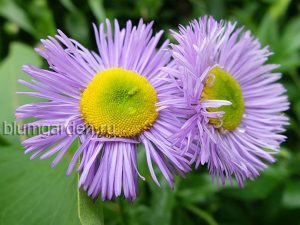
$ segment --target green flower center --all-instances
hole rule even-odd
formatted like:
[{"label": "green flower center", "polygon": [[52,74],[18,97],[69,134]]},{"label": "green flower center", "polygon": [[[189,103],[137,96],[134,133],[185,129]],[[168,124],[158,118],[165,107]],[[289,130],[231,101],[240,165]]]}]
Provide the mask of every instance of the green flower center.
[{"label": "green flower center", "polygon": [[111,137],[133,137],[150,128],[157,118],[158,116],[157,107],[154,105],[158,102],[156,91],[146,78],[132,71],[126,70],[119,68],[112,68],[97,73],[82,94],[80,104],[80,108],[84,121],[91,126],[100,136]]},{"label": "green flower center", "polygon": [[[208,73],[214,76],[208,76],[201,97],[201,101],[208,100],[226,100],[231,102],[231,105],[222,106],[217,108],[208,108],[207,111],[212,112],[223,111],[225,112],[222,118],[221,117],[222,122],[222,126],[225,130],[232,131],[236,129],[239,125],[241,123],[244,112],[244,101],[240,85],[230,74],[218,67],[215,67]],[[210,123],[214,125],[220,125],[220,120],[215,118],[209,118]]]}]

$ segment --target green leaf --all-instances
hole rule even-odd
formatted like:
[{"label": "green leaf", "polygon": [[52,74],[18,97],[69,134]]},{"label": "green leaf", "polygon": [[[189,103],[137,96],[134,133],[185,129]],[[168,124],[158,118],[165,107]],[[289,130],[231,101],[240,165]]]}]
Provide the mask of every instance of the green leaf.
[{"label": "green leaf", "polygon": [[60,2],[64,7],[70,11],[76,11],[77,9],[75,5],[73,4],[72,0],[60,0]]},{"label": "green leaf", "polygon": [[161,187],[158,187],[154,184],[152,182],[150,186],[152,190],[152,199],[151,209],[149,212],[149,217],[150,217],[152,213],[152,218],[150,224],[154,225],[158,224],[163,225],[171,225],[172,213],[172,211],[175,205],[175,196],[174,191],[170,189],[170,188],[165,180],[161,180]]},{"label": "green leaf", "polygon": [[[133,204],[125,200],[121,200],[120,208],[121,220],[122,223],[127,224],[140,225],[138,224],[149,225],[171,225],[172,217],[173,210],[176,204],[175,193],[173,189],[172,191],[167,183],[163,178],[162,175],[158,173],[157,175],[160,182],[160,187],[159,187],[149,179],[146,178],[149,183],[148,184],[151,191],[150,193],[146,193],[140,193],[137,199]],[[144,204],[142,199],[143,195],[145,194],[148,199],[148,203]],[[142,192],[142,190],[139,191]]]},{"label": "green leaf", "polygon": [[55,35],[56,31],[56,26],[54,21],[53,14],[51,10],[48,6],[47,1],[43,0],[37,0],[39,1],[34,1],[29,4],[27,8],[33,21],[33,24],[36,30],[35,35],[38,39],[43,38],[49,35],[51,36]]},{"label": "green leaf", "polygon": [[299,51],[300,47],[300,41],[299,37],[300,33],[300,16],[298,16],[290,21],[287,25],[284,30],[284,33],[282,37],[282,50],[286,52],[283,53],[287,54],[296,53]]},{"label": "green leaf", "polygon": [[225,8],[225,4],[226,4],[224,0],[210,0],[212,1],[208,1],[209,10],[209,14],[213,15],[216,19],[220,19],[224,18],[225,11],[224,13]]},{"label": "green leaf", "polygon": [[272,47],[277,46],[275,45],[279,42],[278,31],[278,25],[277,23],[270,15],[266,14],[261,22],[257,32],[257,35],[259,39],[263,46],[268,45],[269,45]]},{"label": "green leaf", "polygon": [[300,102],[298,101],[296,101],[293,108],[291,109],[296,113],[296,117],[300,123]]},{"label": "green leaf", "polygon": [[283,198],[282,201],[284,206],[288,208],[300,208],[300,181],[290,181],[287,185],[285,189],[283,194]]},{"label": "green leaf", "polygon": [[43,224],[48,225],[52,224],[59,225],[80,225],[77,213],[77,192],[76,177],[75,173],[68,178],[65,173],[69,160],[65,156],[55,169],[50,169],[50,160],[42,161],[37,159],[30,161],[28,156],[24,156],[22,147],[18,145],[7,147],[0,147],[0,203],[0,224],[15,225],[39,225]]},{"label": "green leaf", "polygon": [[138,0],[136,6],[138,10],[139,11],[141,16],[146,19],[154,19],[159,12],[163,4],[163,2],[162,1],[144,0],[140,0],[139,2]]},{"label": "green leaf", "polygon": [[[20,141],[18,135],[10,135],[5,137],[11,145],[0,147],[0,211],[0,224],[19,225],[38,225],[42,224],[71,225],[80,225],[77,212],[77,191],[76,178],[75,174],[70,177],[65,176],[67,166],[70,160],[65,157],[55,169],[50,168],[50,160],[42,161],[38,160],[30,161],[28,156],[24,156],[22,147],[18,144]],[[25,90],[21,86],[17,84],[17,79],[27,79],[31,78],[20,71],[23,64],[31,64],[40,65],[41,61],[39,57],[31,48],[19,43],[13,43],[10,47],[10,51],[9,55],[0,66],[0,88],[1,112],[0,116],[1,122],[1,127],[4,120],[10,123],[14,120],[15,107],[21,104],[21,100],[27,103],[33,102],[34,98],[22,97],[18,96],[15,92]]]},{"label": "green leaf", "polygon": [[0,15],[7,19],[8,20],[15,23],[21,28],[29,33],[33,34],[34,36],[35,32],[34,28],[25,11],[14,2],[15,1],[9,0],[0,0]]},{"label": "green leaf", "polygon": [[218,225],[218,224],[211,215],[207,212],[193,205],[187,204],[189,205],[185,205],[186,210],[187,209],[196,215],[203,220],[209,225]]},{"label": "green leaf", "polygon": [[255,200],[260,199],[264,199],[270,195],[277,188],[281,185],[284,180],[288,175],[288,172],[284,163],[279,163],[279,162],[275,165],[271,166],[263,172],[262,173],[259,177],[257,177],[255,181],[250,181],[250,180],[245,183],[245,187],[241,189],[239,188],[226,188],[222,190],[222,194],[233,198],[240,199],[247,201]]},{"label": "green leaf", "polygon": [[[5,132],[7,133],[11,133],[12,129],[16,130],[15,115],[15,109],[23,103],[28,103],[36,100],[35,98],[22,96],[16,94],[17,91],[23,91],[28,89],[24,87],[17,82],[17,79],[30,80],[30,76],[27,75],[21,71],[22,65],[27,64],[31,64],[37,66],[41,66],[41,59],[38,54],[34,52],[32,48],[20,43],[12,43],[10,47],[9,53],[8,57],[4,60],[0,66],[0,100],[1,106],[0,123],[0,134]],[[5,138],[12,142],[15,141],[15,137],[12,135],[6,135]],[[3,130],[6,129],[6,131]]]},{"label": "green leaf", "polygon": [[100,200],[94,201],[92,200],[82,188],[81,188],[79,189],[78,190],[78,210],[79,218],[81,222],[82,225],[103,225],[104,223],[103,208],[102,204],[103,204]]},{"label": "green leaf", "polygon": [[88,3],[91,10],[99,23],[104,21],[106,17],[105,12],[105,10],[103,4],[103,0],[88,0]]},{"label": "green leaf", "polygon": [[[272,62],[274,62],[281,65],[280,71],[283,72],[290,72],[287,74],[292,76],[294,75],[290,73],[296,68],[300,66],[300,57],[299,53],[300,47],[300,41],[299,37],[300,33],[300,17],[298,16],[297,18],[291,19],[289,23],[285,26],[279,41],[274,43],[273,49],[276,54],[274,54],[271,58]],[[295,79],[299,79],[297,73],[296,76],[291,79],[297,78]]]},{"label": "green leaf", "polygon": [[177,195],[186,203],[198,203],[207,201],[210,198],[217,192],[217,188],[216,184],[212,183],[211,178],[208,174],[202,174],[198,172],[198,173],[189,173],[183,183],[181,181],[179,190],[177,191]]},{"label": "green leaf", "polygon": [[69,33],[71,37],[79,41],[80,43],[85,44],[90,43],[89,27],[90,28],[91,28],[91,24],[89,24],[86,17],[80,10],[77,10],[70,13],[67,13],[65,17],[64,16],[64,21],[67,32]]},{"label": "green leaf", "polygon": [[276,0],[269,9],[269,10],[268,14],[275,20],[276,20],[281,16],[285,14],[291,2],[291,0],[277,0],[277,2]]},{"label": "green leaf", "polygon": [[7,146],[9,144],[6,139],[3,138],[5,137],[0,136],[0,147],[2,145],[3,146]]}]

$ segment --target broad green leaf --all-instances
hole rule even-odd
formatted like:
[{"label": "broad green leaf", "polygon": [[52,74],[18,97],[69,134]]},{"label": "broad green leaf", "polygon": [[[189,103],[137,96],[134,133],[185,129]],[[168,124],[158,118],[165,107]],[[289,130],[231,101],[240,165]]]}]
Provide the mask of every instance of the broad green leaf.
[{"label": "broad green leaf", "polygon": [[79,218],[81,222],[82,225],[104,225],[103,207],[103,203],[100,199],[93,201],[82,188],[78,189],[78,210]]},{"label": "broad green leaf", "polygon": [[15,225],[55,225],[80,225],[77,213],[77,181],[75,173],[68,178],[65,173],[69,159],[64,158],[56,168],[51,169],[49,160],[44,161],[36,160],[30,161],[28,156],[24,156],[22,147],[17,145],[6,147],[0,147],[0,178],[0,224]]},{"label": "broad green leaf", "polygon": [[13,22],[15,23],[24,30],[33,35],[35,35],[35,31],[33,26],[26,13],[22,8],[17,5],[15,1],[11,0],[0,0],[0,16],[2,16],[8,20]]},{"label": "broad green leaf", "polygon": [[[30,80],[30,76],[27,75],[21,71],[22,65],[27,64],[31,64],[37,66],[41,65],[41,59],[38,55],[32,48],[20,43],[11,44],[8,57],[0,64],[0,103],[1,107],[0,120],[0,134],[6,133],[7,134],[11,133],[13,128],[16,132],[15,113],[15,109],[23,103],[29,103],[35,100],[34,98],[30,97],[21,96],[16,94],[17,91],[21,91],[28,90],[17,82],[18,79]],[[6,135],[5,138],[8,138],[9,141],[15,141],[13,135]]]},{"label": "broad green leaf", "polygon": [[[42,224],[71,225],[80,225],[77,212],[77,198],[76,191],[77,187],[76,176],[66,177],[65,173],[69,159],[64,158],[61,162],[55,169],[51,169],[49,160],[45,161],[36,160],[30,161],[28,156],[23,155],[23,148],[18,144],[20,141],[17,135],[4,136],[11,145],[0,147],[0,211],[0,224],[19,225],[38,225]],[[28,79],[29,77],[21,72],[21,66],[24,64],[31,64],[40,65],[41,61],[39,57],[31,48],[19,43],[12,43],[9,55],[0,66],[0,77],[1,123],[4,121],[10,123],[14,121],[15,108],[23,102],[30,103],[33,99],[18,96],[15,92],[25,90],[21,86],[17,84],[17,79]]]}]

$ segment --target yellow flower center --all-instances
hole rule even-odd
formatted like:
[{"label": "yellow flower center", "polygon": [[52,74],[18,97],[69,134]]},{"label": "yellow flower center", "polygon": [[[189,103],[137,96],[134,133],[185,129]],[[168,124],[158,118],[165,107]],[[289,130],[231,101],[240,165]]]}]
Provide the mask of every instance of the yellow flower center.
[{"label": "yellow flower center", "polygon": [[80,105],[80,109],[85,123],[89,125],[97,132],[99,136],[112,137],[133,137],[150,128],[158,117],[157,107],[155,105],[158,101],[156,92],[154,88],[145,77],[138,74],[132,71],[119,68],[112,68],[97,73],[82,94]]},{"label": "yellow flower center", "polygon": [[[207,111],[211,112],[224,111],[225,113],[221,119],[222,121],[222,126],[225,130],[232,131],[236,129],[239,125],[241,123],[244,112],[244,101],[240,85],[235,79],[235,78],[225,71],[218,67],[215,67],[208,73],[214,76],[208,76],[201,97],[201,101],[206,100],[226,100],[231,102],[231,105],[222,106],[218,108],[208,108]],[[220,125],[220,119],[213,118],[209,118],[210,123],[214,125]]]}]

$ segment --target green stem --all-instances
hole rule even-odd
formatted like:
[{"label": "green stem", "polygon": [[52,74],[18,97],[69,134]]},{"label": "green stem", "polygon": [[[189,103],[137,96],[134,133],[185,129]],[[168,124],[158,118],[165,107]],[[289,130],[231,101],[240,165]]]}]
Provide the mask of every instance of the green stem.
[{"label": "green stem", "polygon": [[185,204],[184,207],[188,210],[204,220],[207,224],[212,225],[218,225],[218,224],[215,220],[210,214],[199,208],[193,205],[189,204]]},{"label": "green stem", "polygon": [[124,203],[122,199],[120,199],[118,200],[119,204],[119,208],[121,223],[123,225],[127,225],[127,221],[124,209]]}]

